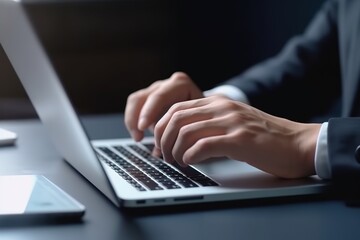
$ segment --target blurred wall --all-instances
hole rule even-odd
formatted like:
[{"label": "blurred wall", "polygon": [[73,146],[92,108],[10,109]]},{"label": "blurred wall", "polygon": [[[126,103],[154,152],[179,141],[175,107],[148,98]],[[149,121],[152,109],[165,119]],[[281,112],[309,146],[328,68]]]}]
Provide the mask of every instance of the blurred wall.
[{"label": "blurred wall", "polygon": [[[119,112],[123,111],[128,94],[147,85],[156,80],[167,78],[172,72],[181,70],[189,73],[202,89],[207,89],[232,76],[238,74],[251,65],[277,53],[289,37],[302,33],[307,24],[322,4],[323,0],[240,0],[236,1],[152,0],[107,0],[48,1],[44,0],[26,4],[26,9],[46,49],[55,68],[80,112],[86,114]],[[35,116],[34,111],[24,91],[1,48],[0,49],[0,118],[27,117]]]}]

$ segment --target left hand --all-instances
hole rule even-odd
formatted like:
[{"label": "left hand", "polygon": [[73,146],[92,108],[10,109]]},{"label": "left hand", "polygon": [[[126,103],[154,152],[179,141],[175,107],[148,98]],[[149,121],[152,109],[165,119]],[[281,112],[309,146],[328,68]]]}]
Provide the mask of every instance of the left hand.
[{"label": "left hand", "polygon": [[210,97],[187,101],[174,104],[155,126],[154,132],[156,143],[156,147],[160,149],[166,162],[176,161],[183,166],[200,162],[213,157],[226,157],[246,162],[251,165],[269,173],[284,178],[297,178],[309,176],[315,174],[314,159],[316,143],[321,124],[304,124],[273,116],[248,105],[231,100],[225,97],[217,96]]}]

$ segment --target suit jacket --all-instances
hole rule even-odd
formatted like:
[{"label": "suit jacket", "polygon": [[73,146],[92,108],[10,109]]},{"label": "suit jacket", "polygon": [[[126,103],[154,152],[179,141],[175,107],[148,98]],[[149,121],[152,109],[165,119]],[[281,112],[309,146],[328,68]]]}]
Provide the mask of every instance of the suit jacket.
[{"label": "suit jacket", "polygon": [[304,33],[291,39],[278,55],[255,66],[225,83],[238,87],[244,91],[252,105],[269,113],[299,121],[307,121],[324,113],[329,113],[328,138],[329,159],[331,166],[334,182],[352,181],[356,178],[360,180],[360,148],[359,150],[359,162],[355,156],[356,149],[360,143],[360,118],[360,0],[332,0],[325,2]]}]

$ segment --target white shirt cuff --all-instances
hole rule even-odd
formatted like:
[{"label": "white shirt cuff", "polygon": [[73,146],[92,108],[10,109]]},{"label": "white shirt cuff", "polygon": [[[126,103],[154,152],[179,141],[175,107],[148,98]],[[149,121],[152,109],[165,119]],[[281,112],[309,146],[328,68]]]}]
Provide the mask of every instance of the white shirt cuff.
[{"label": "white shirt cuff", "polygon": [[328,152],[327,131],[328,127],[328,123],[326,122],[324,123],[323,123],[320,129],[317,141],[316,149],[315,154],[315,167],[316,173],[320,178],[325,179],[330,179],[332,176],[331,169],[329,161]]},{"label": "white shirt cuff", "polygon": [[241,102],[246,104],[250,104],[249,103],[248,99],[244,92],[237,88],[237,87],[230,85],[222,85],[206,91],[204,91],[204,96],[206,97],[217,94],[220,94],[230,98],[230,99]]}]

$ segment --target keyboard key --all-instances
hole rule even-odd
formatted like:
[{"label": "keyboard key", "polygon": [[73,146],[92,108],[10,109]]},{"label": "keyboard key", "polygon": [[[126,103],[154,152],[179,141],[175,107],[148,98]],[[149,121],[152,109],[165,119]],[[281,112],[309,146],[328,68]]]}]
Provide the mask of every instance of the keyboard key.
[{"label": "keyboard key", "polygon": [[109,160],[99,154],[98,153],[98,157],[108,165],[124,179],[130,184],[138,190],[141,191],[145,191],[147,190],[138,183],[130,176],[125,172],[119,168],[116,164],[113,163]]},{"label": "keyboard key", "polygon": [[[114,146],[114,148],[122,154],[129,158],[132,163],[133,163],[143,171],[166,188],[168,189],[172,189],[181,188],[167,176],[166,176],[158,170],[152,166],[130,152],[125,148],[121,146]],[[164,179],[167,181],[159,181],[159,179]]]},{"label": "keyboard key", "polygon": [[128,146],[132,151],[123,146],[112,146],[112,148],[104,147],[98,147],[98,149],[115,162],[107,160],[113,169],[117,167],[117,173],[140,191],[143,191],[147,189],[154,190],[188,188],[192,188],[202,186],[217,186],[218,184],[192,167],[188,167],[184,168],[177,164],[171,165],[156,157],[152,156],[151,151],[155,144],[147,144],[142,147],[136,144],[133,144]]},{"label": "keyboard key", "polygon": [[[131,150],[132,149],[153,164],[160,170],[163,172],[173,180],[179,184],[186,188],[195,187],[199,187],[194,181],[198,183],[202,186],[217,186],[218,184],[213,181],[209,178],[195,169],[191,167],[184,168],[177,164],[173,164],[178,171],[177,171],[162,160],[158,159],[151,155],[151,153],[143,149],[136,145],[130,145]],[[148,149],[153,148],[153,143],[151,148],[148,143]]]},{"label": "keyboard key", "polygon": [[[154,181],[141,171],[135,166],[130,163],[129,163],[124,159],[119,156],[111,150],[109,148],[103,147],[99,147],[100,150],[117,163],[118,163],[121,168],[125,171],[122,170],[115,164],[109,161],[110,160],[104,161],[111,167],[119,172],[124,171],[133,178],[135,179],[146,187],[150,190],[163,190],[163,189],[159,184]],[[134,186],[134,184],[130,182],[126,175],[125,180],[126,180]],[[121,177],[123,173],[121,173],[120,175]]]}]

